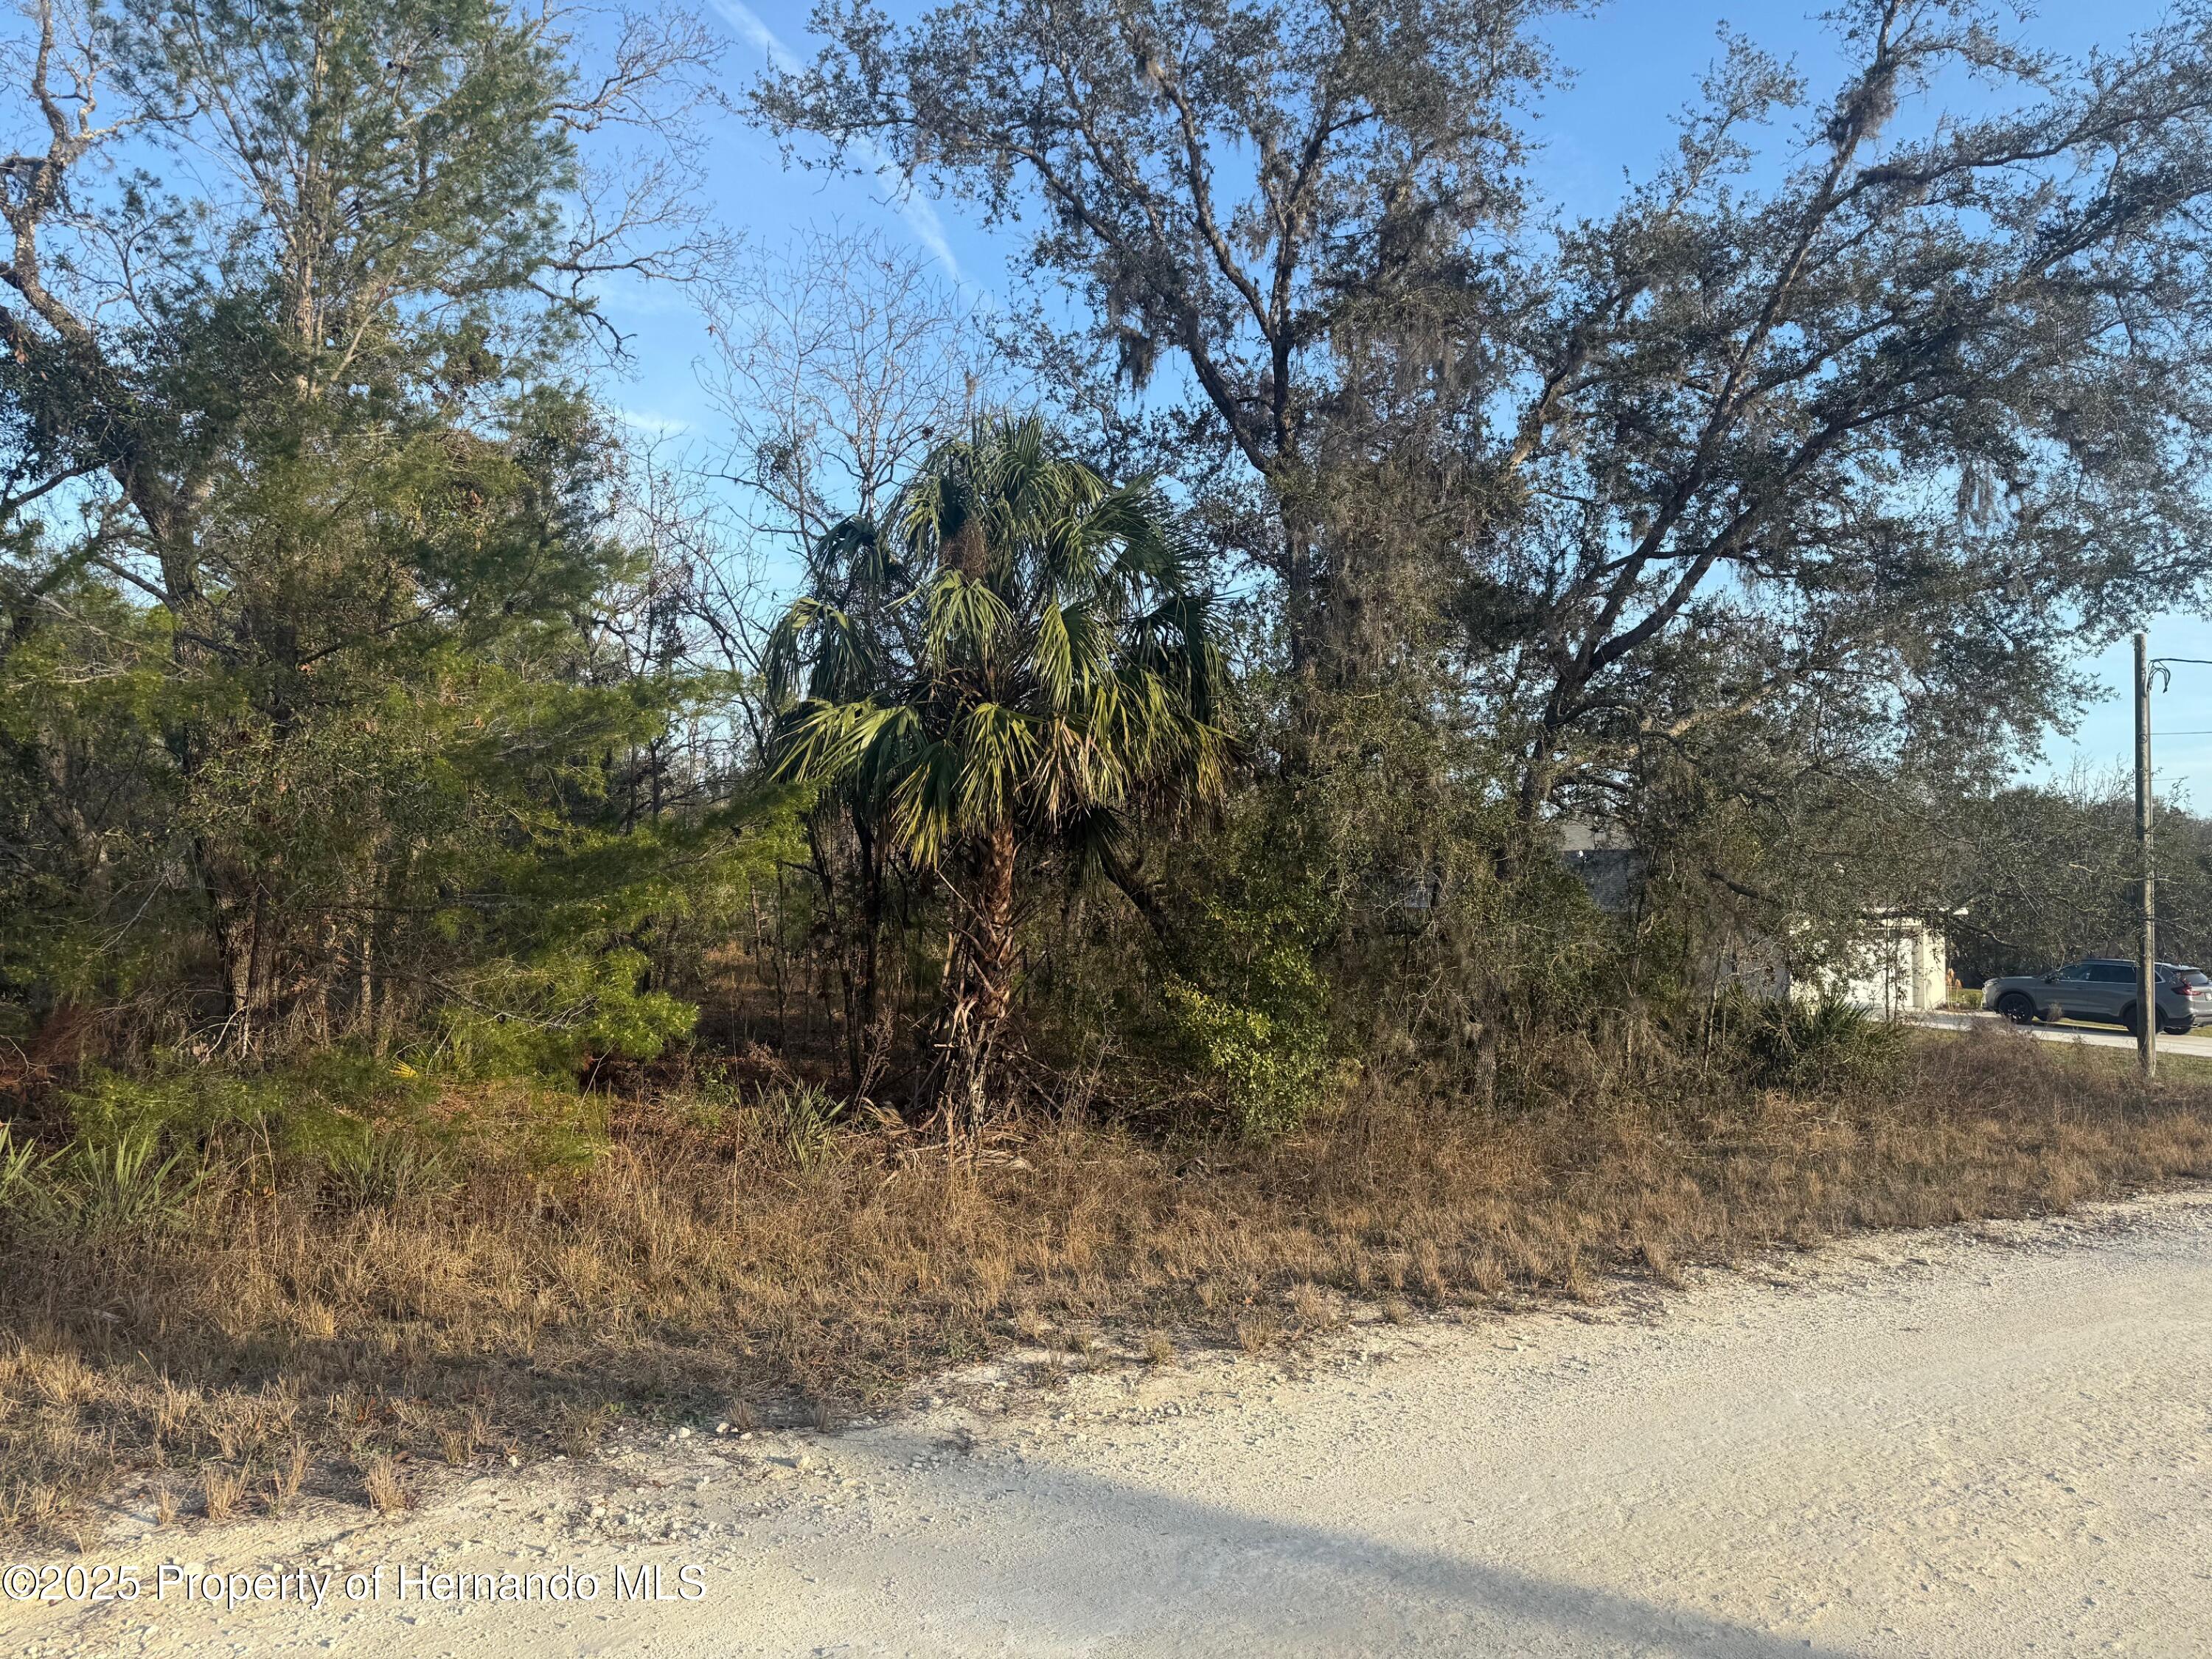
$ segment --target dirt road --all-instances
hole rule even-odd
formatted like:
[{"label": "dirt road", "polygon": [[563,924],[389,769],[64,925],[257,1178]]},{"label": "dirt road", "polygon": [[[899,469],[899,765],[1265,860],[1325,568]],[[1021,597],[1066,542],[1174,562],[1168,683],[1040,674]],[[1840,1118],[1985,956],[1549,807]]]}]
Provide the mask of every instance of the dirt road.
[{"label": "dirt road", "polygon": [[[1456,1324],[1354,1323],[1295,1368],[1248,1358],[1082,1375],[1041,1401],[986,1369],[947,1380],[934,1409],[833,1437],[655,1435],[605,1464],[479,1480],[394,1522],[338,1510],[218,1533],[161,1532],[83,1559],[139,1566],[141,1599],[93,1609],[0,1604],[0,1659],[9,1654],[327,1652],[544,1659],[574,1654],[1827,1654],[2203,1653],[2212,1634],[2212,1195],[2183,1195],[2050,1223],[1863,1241],[1698,1283],[1668,1297]],[[565,1567],[597,1577],[595,1600],[511,1605],[403,1600],[402,1571],[542,1574]],[[181,1595],[173,1568],[332,1575],[320,1611],[283,1595],[228,1609]]]}]

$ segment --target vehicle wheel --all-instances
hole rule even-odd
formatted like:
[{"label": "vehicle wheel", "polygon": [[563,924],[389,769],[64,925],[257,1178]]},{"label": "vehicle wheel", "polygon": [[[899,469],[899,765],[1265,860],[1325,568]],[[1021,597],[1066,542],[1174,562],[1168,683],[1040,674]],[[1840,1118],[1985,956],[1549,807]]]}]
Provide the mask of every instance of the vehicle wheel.
[{"label": "vehicle wheel", "polygon": [[2123,1007],[2119,1015],[2119,1024],[2130,1034],[2136,1034],[2138,1027],[2138,1013],[2136,1005],[2131,1003]]},{"label": "vehicle wheel", "polygon": [[2037,1016],[2034,1000],[2025,993],[2016,991],[2004,994],[1996,1003],[1996,1011],[2011,1023],[2026,1024]]}]

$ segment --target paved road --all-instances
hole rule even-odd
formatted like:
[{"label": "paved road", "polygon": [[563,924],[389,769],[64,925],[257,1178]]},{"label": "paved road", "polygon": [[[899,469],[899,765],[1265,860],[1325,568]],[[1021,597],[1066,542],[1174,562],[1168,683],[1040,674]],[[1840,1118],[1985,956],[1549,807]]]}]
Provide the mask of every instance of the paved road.
[{"label": "paved road", "polygon": [[[483,1480],[397,1522],[363,1522],[359,1510],[185,1540],[193,1567],[398,1571],[403,1564],[512,1572],[574,1566],[599,1574],[599,1598],[586,1606],[381,1604],[224,1613],[176,1601],[89,1613],[0,1607],[0,1652],[329,1652],[546,1659],[568,1655],[1831,1655],[2203,1654],[2212,1626],[2212,1195],[2158,1198],[2076,1221],[1870,1240],[1698,1282],[1662,1303],[1424,1326],[1354,1325],[1290,1377],[1268,1361],[1204,1362],[1082,1376],[1038,1406],[984,1370],[947,1381],[935,1410],[832,1437],[694,1438],[631,1446],[613,1466]],[[612,1572],[654,1565],[666,1601],[616,1601]],[[150,1570],[178,1547],[169,1532],[120,1552]],[[684,1601],[683,1566],[698,1566],[702,1600]]]},{"label": "paved road", "polygon": [[[2120,1029],[2068,1024],[2052,1026],[2039,1024],[2014,1026],[1997,1014],[1964,1011],[1910,1013],[1905,1017],[1912,1023],[1942,1029],[1968,1030],[1987,1027],[2023,1034],[2045,1041],[2135,1049],[2136,1038]],[[2212,1035],[2171,1036],[2161,1033],[2157,1039],[2158,1052],[2212,1057]]]}]

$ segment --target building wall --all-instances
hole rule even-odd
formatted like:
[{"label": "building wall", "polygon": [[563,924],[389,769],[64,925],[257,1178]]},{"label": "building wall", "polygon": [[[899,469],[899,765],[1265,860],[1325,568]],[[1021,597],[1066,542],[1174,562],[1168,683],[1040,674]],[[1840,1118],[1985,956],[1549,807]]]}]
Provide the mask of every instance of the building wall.
[{"label": "building wall", "polygon": [[1868,935],[1840,967],[1801,982],[1795,989],[1802,996],[1838,995],[1846,1001],[1886,1014],[1941,1008],[1946,999],[1948,986],[1948,948],[1942,933],[1917,920],[1883,917],[1870,922]]}]

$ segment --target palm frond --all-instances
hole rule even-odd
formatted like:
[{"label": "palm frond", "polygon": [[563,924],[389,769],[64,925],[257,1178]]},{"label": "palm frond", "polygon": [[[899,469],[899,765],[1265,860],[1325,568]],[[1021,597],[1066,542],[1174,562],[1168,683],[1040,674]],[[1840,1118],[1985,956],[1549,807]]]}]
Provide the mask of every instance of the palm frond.
[{"label": "palm frond", "polygon": [[772,682],[784,711],[773,736],[778,776],[835,783],[880,817],[888,839],[924,867],[1016,820],[1032,832],[1103,826],[1152,799],[1208,795],[1219,790],[1233,751],[1219,717],[1223,672],[1211,594],[1194,578],[1200,562],[1174,513],[1150,480],[1115,486],[1065,453],[1042,421],[984,420],[940,444],[893,504],[882,532],[854,522],[824,538],[814,560],[815,592],[786,617],[771,643]]},{"label": "palm frond", "polygon": [[957,829],[956,799],[962,760],[957,750],[950,743],[934,742],[922,745],[900,775],[889,803],[889,822],[896,844],[924,869],[935,866],[943,858]]},{"label": "palm frond", "polygon": [[966,711],[954,738],[962,756],[957,803],[958,823],[963,830],[981,830],[1009,816],[1036,750],[1036,734],[1023,714],[1000,703],[981,703]]},{"label": "palm frond", "polygon": [[847,703],[812,698],[796,706],[778,721],[771,739],[771,775],[775,781],[840,784],[849,779],[885,724],[900,720],[908,711],[866,701]]},{"label": "palm frond", "polygon": [[934,662],[941,665],[956,660],[987,665],[993,660],[994,643],[1012,617],[1007,606],[986,581],[970,580],[957,570],[946,570],[939,574],[929,592],[927,628],[927,649]]}]

